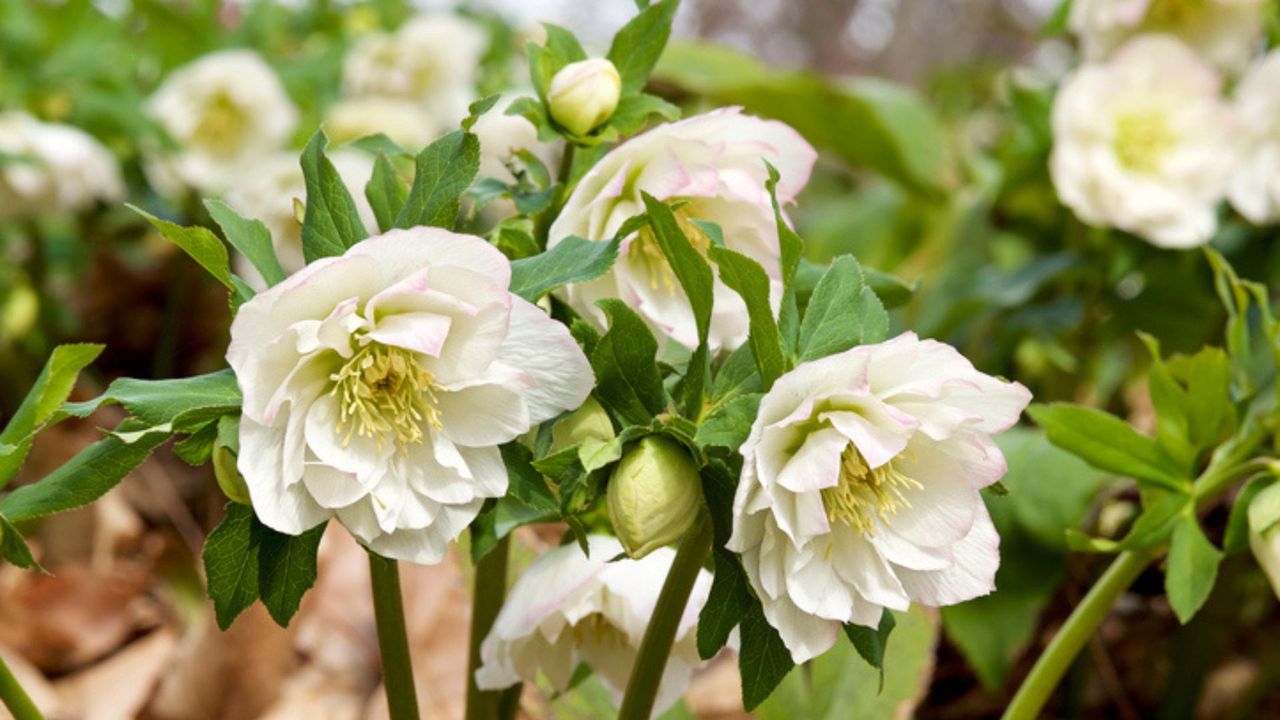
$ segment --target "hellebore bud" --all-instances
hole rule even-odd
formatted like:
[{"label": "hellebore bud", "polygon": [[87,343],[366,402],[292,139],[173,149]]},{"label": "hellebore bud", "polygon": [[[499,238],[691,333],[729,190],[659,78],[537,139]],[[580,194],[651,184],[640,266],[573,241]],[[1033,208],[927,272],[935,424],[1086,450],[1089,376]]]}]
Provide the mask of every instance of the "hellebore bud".
[{"label": "hellebore bud", "polygon": [[1259,492],[1253,499],[1248,508],[1249,540],[1251,550],[1256,560],[1267,576],[1276,594],[1280,597],[1280,483],[1275,483]]},{"label": "hellebore bud", "polygon": [[568,64],[554,75],[547,93],[547,100],[550,114],[555,121],[577,135],[584,135],[610,118],[618,105],[621,87],[620,77],[614,65],[607,59],[594,58]]},{"label": "hellebore bud", "polygon": [[607,489],[607,506],[614,530],[630,558],[639,559],[656,549],[669,544],[686,534],[695,521],[702,506],[701,482],[696,464],[686,449],[671,439],[658,435],[651,435],[642,439],[624,455],[614,470]]},{"label": "hellebore bud", "polygon": [[615,438],[615,432],[607,413],[594,397],[588,396],[585,402],[576,410],[558,421],[552,429],[552,443],[550,451],[554,454],[590,439],[607,442]]},{"label": "hellebore bud", "polygon": [[220,488],[229,500],[244,505],[251,505],[250,496],[245,480],[237,468],[237,455],[219,439],[215,444],[212,455],[212,463],[216,479]]}]

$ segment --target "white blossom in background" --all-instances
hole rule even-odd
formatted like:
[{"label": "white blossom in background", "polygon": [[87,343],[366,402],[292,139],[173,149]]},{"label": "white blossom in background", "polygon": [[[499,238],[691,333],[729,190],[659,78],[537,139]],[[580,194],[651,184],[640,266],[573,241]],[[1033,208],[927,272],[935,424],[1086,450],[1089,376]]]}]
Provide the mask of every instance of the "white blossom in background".
[{"label": "white blossom in background", "polygon": [[[282,152],[273,154],[246,168],[239,181],[225,194],[226,203],[242,215],[262,221],[271,233],[273,246],[282,268],[286,273],[296,272],[306,265],[301,242],[301,226],[295,210],[295,200],[305,204],[306,195],[305,180],[298,157],[293,153]],[[372,234],[378,231],[375,216],[363,190],[372,175],[373,159],[368,154],[352,149],[339,149],[326,153],[352,196],[366,230]],[[245,257],[237,254],[235,258],[236,272],[257,290],[265,287],[261,277]]]},{"label": "white blossom in background", "polygon": [[117,202],[124,199],[125,189],[118,162],[113,154],[94,137],[73,126],[40,121],[22,111],[0,112],[0,156],[0,197],[0,218],[49,212],[79,212],[90,208],[96,201]]},{"label": "white blossom in background", "polygon": [[[476,672],[476,684],[483,689],[502,689],[523,681],[532,683],[543,673],[558,692],[566,689],[578,663],[586,663],[612,694],[615,706],[620,704],[646,628],[676,552],[670,548],[660,548],[640,560],[621,559],[609,562],[624,551],[617,539],[601,535],[588,536],[589,558],[575,542],[558,547],[538,557],[515,583],[481,648],[482,665]],[[696,621],[710,591],[711,573],[701,570],[677,629],[676,639],[658,691],[653,714],[655,718],[676,703],[687,688],[693,671],[702,665],[696,646]]]},{"label": "white blossom in background", "polygon": [[1086,64],[1062,84],[1051,112],[1054,144],[1050,161],[1051,176],[1060,199],[1088,224],[1114,227],[1139,235],[1155,245],[1168,248],[1188,248],[1208,242],[1217,227],[1217,207],[1224,198],[1238,155],[1234,113],[1221,97],[1222,78],[1183,44],[1166,34],[1137,37],[1104,63]]},{"label": "white blossom in background", "polygon": [[438,127],[453,127],[467,115],[468,106],[475,98],[475,88],[480,62],[489,44],[488,36],[482,27],[457,15],[440,13],[415,17],[393,32],[375,32],[362,37],[349,52],[343,67],[343,88],[348,95],[393,97],[417,102],[432,115]]},{"label": "white blossom in background", "polygon": [[394,230],[358,243],[341,256],[317,260],[241,306],[232,324],[227,357],[244,395],[238,462],[259,520],[282,533],[298,534],[334,516],[368,548],[387,557],[422,563],[438,563],[448,545],[477,515],[485,499],[504,495],[508,476],[497,446],[515,439],[540,422],[580,406],[594,384],[592,369],[566,327],[508,291],[511,264],[485,240],[436,228]]},{"label": "white blossom in background", "polygon": [[907,333],[884,343],[864,346],[798,366],[780,378],[763,398],[749,438],[741,448],[744,464],[734,504],[734,530],[726,547],[741,554],[745,571],[769,622],[777,629],[797,664],[817,656],[832,647],[844,623],[877,627],[884,609],[906,610],[912,600],[931,606],[950,605],[992,592],[999,559],[999,539],[978,491],[1002,478],[1007,466],[991,436],[1013,425],[1031,398],[1025,387],[981,374],[952,347]]},{"label": "white blossom in background", "polygon": [[1231,180],[1229,191],[1229,199],[1233,207],[1242,215],[1255,224],[1262,225],[1280,220],[1280,50],[1272,52],[1249,68],[1235,89],[1235,106],[1243,137],[1243,146],[1239,164]]},{"label": "white blossom in background", "polygon": [[368,96],[343,99],[338,101],[328,108],[323,125],[331,144],[336,145],[356,140],[366,136],[382,133],[407,150],[417,153],[441,134],[441,128],[430,114],[418,103],[404,99]]},{"label": "white blossom in background", "polygon": [[554,175],[560,155],[560,149],[556,144],[540,141],[535,126],[522,116],[507,115],[506,110],[517,95],[509,94],[501,98],[496,105],[477,119],[471,130],[478,138],[480,145],[480,163],[478,178],[495,178],[510,184],[516,179],[507,166],[507,161],[521,150],[530,150]]},{"label": "white blossom in background", "polygon": [[[592,240],[609,240],[627,219],[644,211],[642,190],[663,201],[686,201],[676,213],[680,225],[695,247],[705,254],[711,240],[691,221],[697,219],[717,223],[722,229],[726,246],[759,262],[774,281],[773,303],[780,302],[781,288],[777,226],[765,183],[767,177],[766,160],[777,168],[781,176],[777,190],[779,203],[790,203],[807,182],[817,153],[796,131],[781,122],[758,119],[732,107],[659,126],[620,145],[598,162],[579,182],[549,232],[549,247],[572,235]],[[651,232],[647,228],[624,239],[616,264],[606,276],[591,282],[574,285],[561,293],[577,312],[603,326],[604,316],[594,303],[601,298],[619,297],[637,311],[659,334],[691,348],[698,343],[692,308]],[[737,348],[747,340],[748,320],[745,302],[717,279],[709,339],[712,350]]]},{"label": "white blossom in background", "polygon": [[1267,577],[1276,595],[1280,598],[1280,484],[1272,484],[1258,493],[1247,508],[1247,516],[1249,527],[1249,540],[1252,553]]},{"label": "white blossom in background", "polygon": [[255,52],[243,48],[212,53],[172,72],[147,102],[146,110],[178,145],[177,151],[161,153],[151,159],[148,170],[157,186],[172,194],[187,186],[205,194],[220,192],[242,180],[245,167],[282,148],[297,125],[298,112],[273,69]]},{"label": "white blossom in background", "polygon": [[1263,35],[1263,11],[1265,0],[1074,0],[1070,11],[1069,28],[1079,37],[1086,60],[1096,61],[1104,58],[1129,39],[1142,33],[1162,33],[1176,36],[1195,50],[1207,61],[1220,69],[1234,71],[1241,69],[1257,54]]}]

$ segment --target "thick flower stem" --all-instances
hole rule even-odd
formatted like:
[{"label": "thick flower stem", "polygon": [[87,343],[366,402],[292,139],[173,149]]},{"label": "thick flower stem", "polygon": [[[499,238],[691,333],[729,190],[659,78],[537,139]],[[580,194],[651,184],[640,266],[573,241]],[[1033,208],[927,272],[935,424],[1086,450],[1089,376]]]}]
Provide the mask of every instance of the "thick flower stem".
[{"label": "thick flower stem", "polygon": [[510,535],[500,540],[495,547],[478,562],[475,569],[469,656],[467,675],[466,720],[489,720],[500,717],[499,709],[503,695],[503,691],[481,691],[476,684],[475,675],[481,664],[480,645],[489,632],[503,604],[506,591]]},{"label": "thick flower stem", "polygon": [[43,720],[43,716],[33,702],[20,685],[4,661],[0,657],[0,698],[13,716],[15,720]]},{"label": "thick flower stem", "polygon": [[660,593],[633,667],[619,714],[619,720],[650,720],[660,682],[671,651],[680,622],[696,579],[711,548],[713,535],[710,518],[704,513],[681,543]]},{"label": "thick flower stem", "polygon": [[405,619],[397,562],[370,552],[369,557],[376,625],[383,670],[390,720],[418,720],[419,714],[406,630]]},{"label": "thick flower stem", "polygon": [[1090,637],[1108,613],[1118,596],[1125,591],[1160,553],[1162,548],[1157,547],[1142,550],[1128,551],[1119,554],[1107,570],[1073,611],[1066,622],[1037,661],[1004,713],[1003,720],[1034,720],[1041,716],[1041,710],[1065,673]]}]

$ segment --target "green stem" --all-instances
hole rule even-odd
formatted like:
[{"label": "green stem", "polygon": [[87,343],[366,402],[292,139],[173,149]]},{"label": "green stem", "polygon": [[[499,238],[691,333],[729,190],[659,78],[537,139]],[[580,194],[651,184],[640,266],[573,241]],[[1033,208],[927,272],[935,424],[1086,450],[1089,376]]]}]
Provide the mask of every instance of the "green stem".
[{"label": "green stem", "polygon": [[573,165],[576,146],[566,141],[556,177],[559,187],[554,194],[551,205],[539,215],[535,229],[535,239],[541,248],[545,248],[549,239],[549,230],[551,225],[560,214],[564,204],[568,199],[570,177]]},{"label": "green stem", "polygon": [[709,517],[704,513],[681,543],[660,593],[637,655],[617,720],[649,720],[663,673],[692,589],[705,560],[711,549],[713,534]]},{"label": "green stem", "polygon": [[1066,622],[1041,655],[1002,716],[1004,720],[1035,720],[1064,674],[1095,630],[1109,612],[1114,602],[1137,578],[1162,550],[1158,547],[1120,553],[1107,570],[1073,611]]},{"label": "green stem", "polygon": [[493,625],[505,599],[510,539],[509,535],[502,538],[493,549],[476,564],[473,596],[469,659],[467,677],[466,720],[490,720],[498,717],[503,691],[481,691],[476,684],[475,675],[481,664],[480,647]]},{"label": "green stem", "polygon": [[13,716],[15,720],[44,720],[42,714],[20,685],[4,661],[0,657],[0,698]]},{"label": "green stem", "polygon": [[408,644],[397,561],[369,552],[369,559],[377,634],[381,656],[390,720],[418,720],[419,714],[412,668]]}]

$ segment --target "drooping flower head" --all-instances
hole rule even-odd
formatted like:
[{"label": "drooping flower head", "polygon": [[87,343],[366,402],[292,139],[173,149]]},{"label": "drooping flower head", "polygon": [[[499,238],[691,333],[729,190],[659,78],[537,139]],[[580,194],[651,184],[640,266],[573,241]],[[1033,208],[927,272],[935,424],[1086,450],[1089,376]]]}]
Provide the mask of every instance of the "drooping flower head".
[{"label": "drooping flower head", "polygon": [[255,51],[236,49],[212,53],[172,72],[147,102],[147,111],[180,147],[176,154],[153,158],[149,171],[160,186],[173,191],[179,185],[207,192],[217,192],[232,186],[246,165],[280,148],[298,123],[298,112],[272,68]]},{"label": "drooping flower head", "polygon": [[1234,208],[1253,223],[1260,225],[1280,220],[1280,49],[1270,53],[1247,71],[1236,87],[1234,104],[1243,134],[1243,149],[1239,165],[1230,181],[1229,199]]},{"label": "drooping flower head", "polygon": [[[787,125],[742,114],[738,108],[726,108],[673,123],[661,125],[620,145],[598,162],[578,184],[550,229],[549,245],[553,246],[571,234],[592,240],[610,240],[626,220],[644,211],[642,191],[666,202],[685,201],[676,213],[681,229],[704,255],[712,240],[692,221],[703,220],[720,224],[727,247],[757,260],[775,281],[775,303],[781,298],[778,231],[765,183],[767,176],[766,160],[777,168],[781,176],[777,190],[779,203],[790,203],[807,182],[817,154],[803,138]],[[644,229],[625,239],[612,272],[595,281],[572,286],[563,294],[576,311],[602,325],[605,318],[594,302],[605,297],[619,297],[629,304],[661,335],[692,348],[698,341],[692,308],[650,230]],[[712,350],[736,348],[746,341],[748,323],[745,302],[717,279],[709,340]]]},{"label": "drooping flower head", "polygon": [[803,364],[778,379],[763,399],[749,438],[742,447],[743,469],[734,505],[734,531],[726,547],[741,554],[746,573],[763,606],[765,617],[779,632],[797,664],[830,649],[844,622],[876,627],[884,609],[906,610],[912,600],[935,606],[949,605],[991,592],[999,559],[997,534],[977,491],[999,480],[1007,466],[990,436],[1014,424],[1031,397],[1024,387],[982,374],[950,346],[907,333],[884,343],[869,345]]},{"label": "drooping flower head", "polygon": [[1232,71],[1241,69],[1257,51],[1263,32],[1263,0],[1074,0],[1068,21],[1071,29],[1080,39],[1085,57],[1094,61],[1104,58],[1130,38],[1143,33],[1162,33],[1175,36],[1191,47],[1207,61],[1220,69]]},{"label": "drooping flower head", "polygon": [[117,159],[98,140],[77,128],[63,124],[43,122],[23,112],[0,112],[0,154],[7,156],[0,164],[0,218],[48,212],[78,212],[88,209],[96,201],[120,201],[126,192]]},{"label": "drooping flower head", "polygon": [[[541,671],[556,690],[566,690],[578,663],[585,663],[594,671],[619,705],[660,591],[676,553],[670,548],[660,548],[640,560],[621,559],[610,562],[624,551],[616,538],[600,535],[588,536],[589,557],[575,543],[558,547],[538,557],[514,585],[481,649],[482,666],[476,671],[476,684],[483,689],[501,689],[523,681],[534,682]],[[703,569],[694,584],[655,700],[654,715],[659,715],[676,702],[688,686],[692,671],[702,664],[696,648],[696,620],[710,590],[711,575]]]},{"label": "drooping flower head", "polygon": [[481,238],[424,227],[389,232],[355,244],[342,256],[318,260],[241,306],[232,325],[228,359],[244,394],[238,465],[248,486],[256,515],[268,526],[295,535],[335,516],[367,546],[384,556],[423,563],[439,562],[448,544],[472,521],[486,498],[504,495],[508,477],[497,446],[516,438],[537,423],[579,406],[594,385],[590,365],[564,326],[508,291],[510,265],[504,256]]},{"label": "drooping flower head", "polygon": [[416,101],[432,116],[439,127],[452,127],[466,116],[469,103],[474,99],[476,78],[481,59],[488,45],[488,39],[482,27],[457,15],[435,14],[415,17],[392,33],[372,33],[361,38],[349,53],[344,63],[342,83],[345,92],[354,96],[379,96]]},{"label": "drooping flower head", "polygon": [[1104,63],[1083,66],[1063,84],[1055,101],[1052,116],[1054,143],[1050,164],[1053,181],[1061,200],[1085,222],[1129,231],[1165,248],[1188,248],[1208,242],[1216,228],[1216,208],[1223,198],[1237,157],[1233,114],[1220,97],[1222,79],[1185,46],[1170,36],[1154,35],[1137,37]]}]

